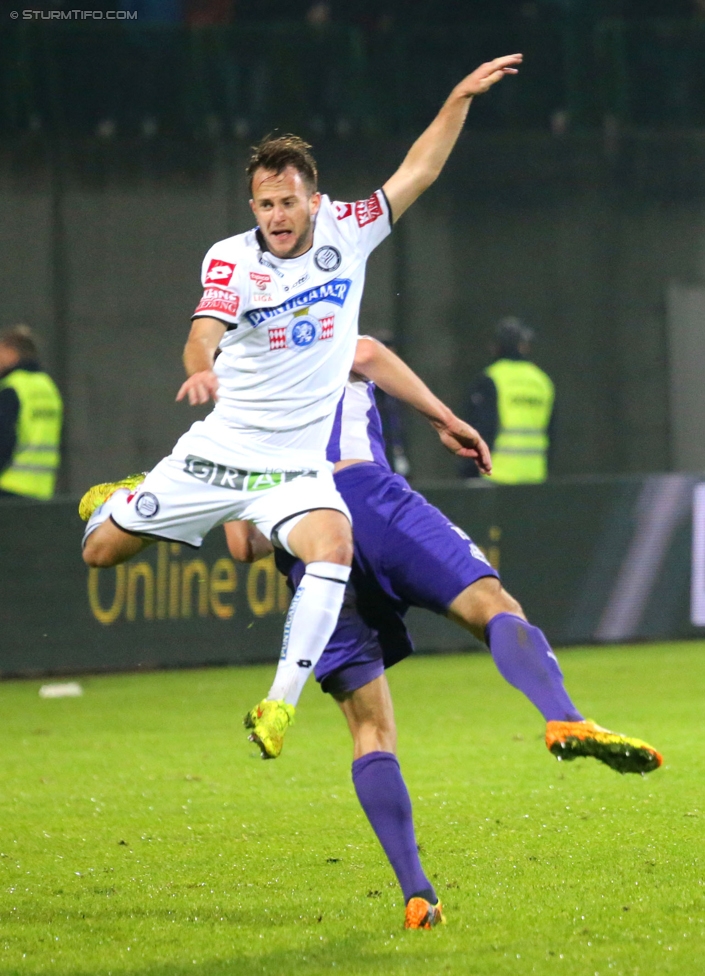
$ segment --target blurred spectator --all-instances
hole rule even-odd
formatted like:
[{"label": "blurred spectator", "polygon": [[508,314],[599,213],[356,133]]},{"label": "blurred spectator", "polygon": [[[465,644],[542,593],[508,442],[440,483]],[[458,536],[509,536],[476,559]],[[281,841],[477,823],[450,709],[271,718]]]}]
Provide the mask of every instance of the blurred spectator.
[{"label": "blurred spectator", "polygon": [[[554,384],[545,372],[529,360],[530,344],[535,335],[532,330],[515,316],[500,319],[495,331],[493,346],[494,362],[474,379],[469,389],[465,419],[477,429],[487,442],[492,452],[493,469],[492,480],[503,483],[519,483],[542,482],[547,478],[549,447],[553,436]],[[473,461],[463,461],[461,473],[466,477],[478,477],[478,471]]]},{"label": "blurred spectator", "polygon": [[331,19],[331,10],[329,4],[323,0],[318,0],[318,2],[313,3],[310,7],[306,15],[306,20],[309,26],[320,29],[330,23]]},{"label": "blurred spectator", "polygon": [[53,496],[60,457],[60,444],[63,408],[61,396],[54,382],[39,364],[37,348],[31,331],[26,325],[17,325],[0,332],[0,495],[48,499]]}]

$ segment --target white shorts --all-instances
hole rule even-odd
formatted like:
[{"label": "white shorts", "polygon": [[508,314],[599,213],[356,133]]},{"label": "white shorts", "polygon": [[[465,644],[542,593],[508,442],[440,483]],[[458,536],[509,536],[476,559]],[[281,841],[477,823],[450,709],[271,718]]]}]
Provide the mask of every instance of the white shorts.
[{"label": "white shorts", "polygon": [[206,534],[213,528],[227,521],[251,520],[270,541],[276,529],[294,517],[318,509],[338,510],[352,522],[348,508],[337,490],[329,467],[308,470],[246,469],[230,466],[195,455],[179,456],[173,454],[160,462],[148,475],[136,491],[117,500],[110,516],[118,527],[128,532],[186,544],[196,548],[200,547]]}]

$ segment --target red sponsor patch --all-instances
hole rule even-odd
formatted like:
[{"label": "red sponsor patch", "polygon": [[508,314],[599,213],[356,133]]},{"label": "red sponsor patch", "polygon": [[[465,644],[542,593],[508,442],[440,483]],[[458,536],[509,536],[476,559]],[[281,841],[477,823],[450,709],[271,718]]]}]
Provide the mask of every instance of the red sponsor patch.
[{"label": "red sponsor patch", "polygon": [[339,203],[341,202],[335,204],[336,214],[336,218],[340,220],[344,219],[352,215],[353,211],[353,207],[352,203]]},{"label": "red sponsor patch", "polygon": [[361,228],[368,224],[373,222],[379,218],[384,213],[377,194],[375,193],[369,199],[362,201],[357,201],[354,205],[355,214],[358,224]]},{"label": "red sponsor patch", "polygon": [[211,259],[205,278],[204,285],[214,285],[227,286],[230,282],[236,265],[231,263],[216,259]]},{"label": "red sponsor patch", "polygon": [[286,327],[273,327],[268,330],[270,350],[284,349],[287,345],[287,331]]},{"label": "red sponsor patch", "polygon": [[239,309],[240,299],[235,293],[214,288],[206,288],[200,301],[195,310],[194,315],[200,315],[207,312],[216,312],[228,315],[232,317],[236,317]]},{"label": "red sponsor patch", "polygon": [[320,340],[332,339],[334,332],[334,328],[335,314],[320,318],[321,330]]},{"label": "red sponsor patch", "polygon": [[250,279],[254,282],[256,286],[260,291],[264,291],[271,282],[271,276],[267,274],[254,272],[250,272],[249,275]]}]

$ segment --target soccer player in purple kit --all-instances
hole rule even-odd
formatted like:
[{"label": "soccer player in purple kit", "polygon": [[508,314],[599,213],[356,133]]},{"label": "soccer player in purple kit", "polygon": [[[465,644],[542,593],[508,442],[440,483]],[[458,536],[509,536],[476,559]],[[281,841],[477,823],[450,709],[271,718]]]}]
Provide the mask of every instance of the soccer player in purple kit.
[{"label": "soccer player in purple kit", "polygon": [[[381,425],[374,399],[375,384],[419,410],[435,426],[444,445],[459,456],[473,456],[484,471],[489,467],[489,453],[477,432],[456,417],[395,354],[374,340],[363,336],[358,342],[353,371],[338,407],[327,456],[335,465],[335,482],[354,519],[355,553],[351,579],[336,630],[320,660],[311,662],[322,688],[337,700],[349,724],[354,744],[352,775],[358,798],[398,878],[406,903],[405,926],[428,929],[443,919],[435,890],[423,871],[416,846],[410,800],[396,757],[396,732],[391,698],[384,671],[414,650],[402,618],[410,605],[423,607],[448,616],[485,641],[502,676],[525,694],[547,721],[546,742],[551,751],[563,760],[589,755],[622,772],[650,772],[662,763],[661,755],[644,742],[604,729],[583,717],[568,696],[557,660],[541,630],[528,622],[518,602],[503,589],[496,572],[472,540],[391,470],[385,455]],[[271,723],[271,712],[256,705],[245,719],[265,758],[275,758],[281,751],[284,733],[294,714],[293,705],[281,702],[277,717],[285,716],[284,722]],[[231,555],[241,561],[255,561],[273,550],[254,526],[239,522],[225,525]],[[276,549],[277,564],[287,575],[294,591],[304,571],[304,565]]]}]

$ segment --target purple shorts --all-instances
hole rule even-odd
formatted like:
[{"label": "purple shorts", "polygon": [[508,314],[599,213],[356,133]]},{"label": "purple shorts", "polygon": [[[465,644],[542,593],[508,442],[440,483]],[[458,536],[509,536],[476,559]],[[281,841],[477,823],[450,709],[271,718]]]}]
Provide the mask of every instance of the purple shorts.
[{"label": "purple shorts", "polygon": [[[418,493],[412,490],[404,479],[381,465],[372,462],[357,464],[343,469],[335,475],[336,485],[352,514],[355,554],[350,584],[336,629],[315,669],[316,677],[324,691],[335,695],[353,691],[382,674],[384,670],[410,654],[414,648],[402,617],[411,605],[443,614],[465,588],[482,577],[499,577],[482,553],[467,536]],[[290,585],[296,588],[305,568],[300,562],[285,567],[278,553],[279,568],[288,569]]]}]

